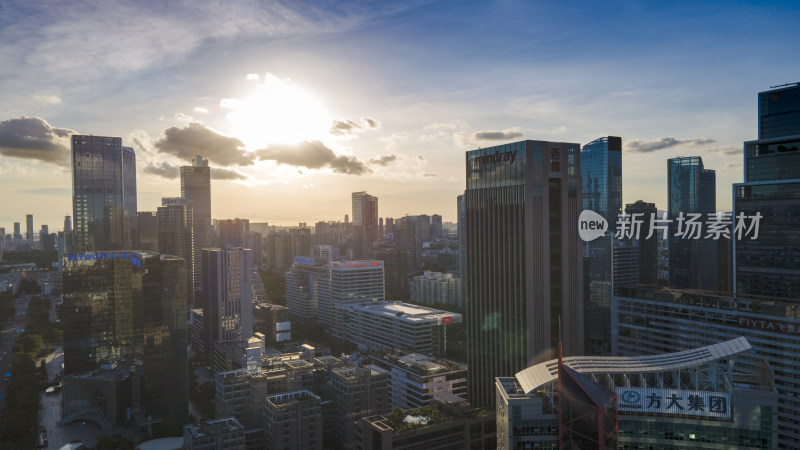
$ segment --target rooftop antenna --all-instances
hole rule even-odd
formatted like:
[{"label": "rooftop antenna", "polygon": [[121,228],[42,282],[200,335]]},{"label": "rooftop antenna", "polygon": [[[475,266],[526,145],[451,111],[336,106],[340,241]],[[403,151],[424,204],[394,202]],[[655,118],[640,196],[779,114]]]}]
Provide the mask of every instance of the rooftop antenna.
[{"label": "rooftop antenna", "polygon": [[795,85],[800,85],[800,82],[791,82],[793,83],[788,83],[780,85],[772,86],[770,86],[770,89]]}]

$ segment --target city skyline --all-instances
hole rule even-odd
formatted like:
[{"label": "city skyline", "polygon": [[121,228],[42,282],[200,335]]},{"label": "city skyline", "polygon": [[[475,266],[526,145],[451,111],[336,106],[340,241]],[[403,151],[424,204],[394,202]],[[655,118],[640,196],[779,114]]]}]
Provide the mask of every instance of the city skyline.
[{"label": "city skyline", "polygon": [[116,136],[136,151],[139,211],[154,211],[164,196],[179,196],[178,169],[199,153],[211,161],[213,218],[243,217],[279,225],[337,219],[349,211],[350,193],[364,190],[381,199],[381,217],[438,212],[447,221],[456,222],[455,197],[464,190],[463,151],[527,139],[587,143],[603,135],[623,137],[624,205],[642,199],[666,210],[667,158],[701,155],[707,167],[717,171],[717,209],[730,210],[729,185],[742,181],[742,143],[755,135],[757,92],[797,79],[799,63],[793,58],[800,46],[789,32],[799,13],[786,6],[673,3],[659,8],[634,4],[575,5],[435,2],[399,5],[347,5],[325,8],[271,3],[229,6],[216,3],[155,5],[3,5],[0,36],[11,44],[0,51],[7,63],[0,71],[0,187],[7,191],[0,223],[8,229],[28,213],[55,232],[70,208],[69,134]]}]

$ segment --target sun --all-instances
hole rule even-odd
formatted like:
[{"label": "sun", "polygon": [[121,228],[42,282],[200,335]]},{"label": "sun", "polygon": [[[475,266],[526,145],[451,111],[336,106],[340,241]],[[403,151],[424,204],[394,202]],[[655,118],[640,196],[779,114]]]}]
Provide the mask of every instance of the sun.
[{"label": "sun", "polygon": [[255,76],[248,76],[249,80],[257,81],[258,84],[254,92],[244,99],[223,99],[220,106],[232,110],[226,115],[233,128],[233,134],[244,142],[248,150],[262,149],[273,143],[291,144],[306,140],[316,140],[324,138],[328,133],[332,120],[325,112],[320,104],[311,94],[289,81],[282,80],[271,74],[267,74],[260,80],[253,80]]}]

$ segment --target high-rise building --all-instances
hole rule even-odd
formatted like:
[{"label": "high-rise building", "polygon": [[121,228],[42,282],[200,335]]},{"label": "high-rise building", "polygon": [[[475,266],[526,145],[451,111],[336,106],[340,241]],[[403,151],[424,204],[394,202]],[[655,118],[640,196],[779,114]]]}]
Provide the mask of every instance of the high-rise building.
[{"label": "high-rise building", "polygon": [[372,245],[379,238],[378,227],[378,198],[363,192],[352,192],[353,231],[354,235],[354,258],[359,259],[365,259],[372,257]]},{"label": "high-rise building", "polygon": [[22,238],[20,228],[20,223],[18,222],[14,222],[13,227],[14,225],[14,232],[13,237],[15,241],[22,240]]},{"label": "high-rise building", "polygon": [[340,334],[337,307],[348,304],[385,300],[384,266],[382,261],[368,260],[366,261],[343,261],[330,263],[327,276],[319,279],[317,283],[317,321],[319,325],[331,331],[336,335]]},{"label": "high-rise building", "polygon": [[237,219],[218,220],[216,224],[217,241],[218,247],[223,248],[227,246],[249,248],[247,245],[247,233],[249,230],[249,220],[236,218]]},{"label": "high-rise building", "polygon": [[406,216],[395,220],[394,231],[394,239],[397,246],[406,251],[408,256],[407,267],[408,275],[414,275],[423,269],[422,250],[422,240],[419,232],[421,227],[417,225],[420,216]]},{"label": "high-rise building", "polygon": [[25,238],[28,242],[32,244],[34,240],[34,233],[33,216],[32,214],[28,214],[27,216],[26,214],[26,234]]},{"label": "high-rise building", "polygon": [[246,342],[253,335],[252,300],[252,251],[248,249],[235,248],[233,249],[203,249],[203,299],[205,340],[204,345],[207,361],[212,364],[215,345],[219,342],[232,343]]},{"label": "high-rise building", "polygon": [[137,214],[138,228],[137,232],[138,234],[137,238],[138,244],[137,248],[142,251],[158,251],[159,245],[158,236],[159,232],[158,227],[158,221],[156,211],[139,211]]},{"label": "high-rise building", "polygon": [[587,283],[588,297],[585,308],[586,324],[585,337],[588,345],[587,350],[593,354],[607,354],[610,350],[610,300],[612,293],[612,272],[613,234],[616,228],[617,216],[622,212],[622,145],[620,137],[610,136],[597,139],[583,146],[580,152],[583,209],[594,211],[606,219],[609,225],[607,235],[585,243],[588,273],[584,274]]},{"label": "high-rise building", "polygon": [[716,210],[715,170],[704,168],[702,158],[698,156],[673,158],[668,160],[668,191],[669,245],[669,286],[675,288],[683,288],[715,290],[717,286],[717,244],[715,240],[705,238],[702,228],[688,225],[692,214],[700,214],[697,221],[701,226]]},{"label": "high-rise building", "polygon": [[757,238],[752,234],[741,239],[733,236],[734,290],[739,295],[762,295],[796,300],[800,297],[800,218],[800,112],[800,84],[758,93],[759,140],[744,142],[744,182],[733,185],[733,217],[738,227],[740,215],[747,217],[745,225],[752,226],[753,218],[760,216]]},{"label": "high-rise building", "polygon": [[466,261],[467,257],[466,232],[466,220],[465,195],[463,194],[457,197],[457,224],[459,248],[459,271],[461,280],[462,304],[460,307],[465,307],[467,300],[467,265]]},{"label": "high-rise building", "polygon": [[[635,284],[654,285],[658,283],[658,240],[660,237],[655,230],[653,236],[648,237],[652,218],[660,218],[655,204],[639,200],[634,203],[625,205],[625,214],[633,217],[637,217],[637,221],[641,219],[641,233],[635,244],[637,248],[637,257],[636,265],[638,273]],[[633,216],[638,213],[641,216]]]},{"label": "high-rise building", "polygon": [[[156,239],[158,252],[162,254],[173,255],[183,259],[186,264],[187,304],[194,305],[194,291],[193,248],[192,223],[193,217],[192,208],[184,198],[180,197],[162,198],[162,206],[157,208],[156,217],[157,221],[156,225],[157,233]],[[140,230],[144,227],[140,221]]]},{"label": "high-rise building", "polygon": [[132,148],[122,146],[121,138],[114,137],[72,135],[73,210],[74,228],[74,251],[83,252],[134,249],[137,243],[137,212],[136,169],[135,154]]},{"label": "high-rise building", "polygon": [[328,264],[318,264],[311,258],[297,258],[285,277],[285,299],[293,321],[304,326],[309,326],[316,322],[318,306],[318,280],[325,277],[329,276]]},{"label": "high-rise building", "polygon": [[51,251],[55,249],[55,237],[49,231],[48,225],[42,225],[41,229],[39,233],[40,238],[39,239],[40,249],[47,251]]},{"label": "high-rise building", "polygon": [[[187,363],[187,345],[185,263],[180,258],[148,252],[142,253],[122,251],[116,252],[65,254],[63,258],[63,302],[62,321],[64,329],[64,375],[74,377],[65,381],[65,416],[83,409],[115,407],[119,410],[143,408],[145,413],[174,424],[186,423],[188,410]],[[129,377],[138,379],[123,393],[101,400],[91,384],[82,388],[80,379],[104,378],[100,370],[112,370],[123,367]],[[68,386],[74,380],[78,389]],[[106,417],[113,424],[116,420],[112,417]]]},{"label": "high-rise building", "polygon": [[404,301],[409,300],[410,295],[409,290],[408,265],[408,253],[404,248],[393,245],[392,241],[384,240],[375,247],[375,256],[376,260],[383,261],[384,265],[385,293],[385,298],[392,300],[397,300]]},{"label": "high-rise building", "polygon": [[[192,162],[191,166],[180,166],[181,196],[187,200],[192,208],[194,274],[195,292],[202,291],[203,276],[202,255],[202,249],[212,247],[211,211],[211,194],[210,171],[208,160],[204,160],[201,156],[197,156]],[[195,293],[196,298],[200,297]]]},{"label": "high-rise building", "polygon": [[462,287],[460,278],[454,276],[450,273],[445,273],[425,271],[422,275],[415,276],[411,279],[410,296],[412,302],[430,305],[439,305],[439,304],[462,307]]},{"label": "high-rise building", "polygon": [[465,196],[467,268],[467,292],[466,317],[469,400],[475,406],[491,408],[494,404],[494,377],[511,375],[533,364],[552,359],[558,341],[562,341],[567,355],[581,355],[584,347],[582,249],[577,228],[582,193],[579,144],[527,140],[520,142],[466,152],[467,189]]},{"label": "high-rise building", "polygon": [[433,238],[440,239],[444,237],[442,226],[442,216],[438,214],[433,214],[431,217],[431,227]]},{"label": "high-rise building", "polygon": [[[62,251],[71,252],[73,248],[73,237],[72,220],[71,216],[65,216],[64,223],[63,234],[63,238],[64,242]],[[61,255],[59,255],[59,262],[61,258]]]}]

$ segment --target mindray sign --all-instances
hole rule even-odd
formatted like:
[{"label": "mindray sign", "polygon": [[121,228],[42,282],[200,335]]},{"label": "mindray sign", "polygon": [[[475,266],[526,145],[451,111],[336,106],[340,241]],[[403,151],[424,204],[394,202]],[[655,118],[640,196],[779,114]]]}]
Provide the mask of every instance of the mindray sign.
[{"label": "mindray sign", "polygon": [[518,151],[513,151],[501,152],[497,151],[493,154],[486,155],[482,156],[475,156],[473,159],[473,164],[477,166],[490,164],[494,164],[505,161],[510,161],[510,164],[514,164],[516,157]]}]

